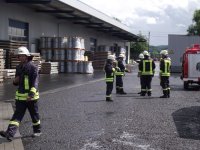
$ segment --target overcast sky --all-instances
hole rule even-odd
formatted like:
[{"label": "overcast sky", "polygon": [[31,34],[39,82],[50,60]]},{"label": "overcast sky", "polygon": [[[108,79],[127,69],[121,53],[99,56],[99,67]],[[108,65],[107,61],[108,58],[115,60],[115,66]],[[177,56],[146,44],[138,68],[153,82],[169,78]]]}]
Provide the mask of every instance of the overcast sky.
[{"label": "overcast sky", "polygon": [[193,14],[196,9],[200,9],[200,0],[79,0],[106,14],[112,17],[115,17],[121,20],[125,24],[129,26],[133,33],[137,34],[141,32],[144,35],[148,37],[148,33],[150,32],[150,45],[168,45],[168,34],[186,34],[187,28],[192,22]]}]

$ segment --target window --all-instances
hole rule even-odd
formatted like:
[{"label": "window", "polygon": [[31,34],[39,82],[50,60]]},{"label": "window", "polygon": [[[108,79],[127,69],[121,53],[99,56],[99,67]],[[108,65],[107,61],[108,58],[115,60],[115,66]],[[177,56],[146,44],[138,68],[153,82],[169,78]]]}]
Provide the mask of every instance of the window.
[{"label": "window", "polygon": [[8,32],[9,38],[10,40],[21,41],[28,41],[28,34],[29,24],[24,22],[19,21],[11,19],[9,19],[9,23]]},{"label": "window", "polygon": [[96,51],[97,45],[97,39],[93,38],[90,38],[90,51]]}]

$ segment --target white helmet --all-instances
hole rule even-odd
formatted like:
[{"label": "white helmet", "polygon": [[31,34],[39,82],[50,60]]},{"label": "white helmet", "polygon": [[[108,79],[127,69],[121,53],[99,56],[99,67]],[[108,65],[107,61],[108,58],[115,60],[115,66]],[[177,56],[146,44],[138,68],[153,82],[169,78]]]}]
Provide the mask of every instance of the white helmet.
[{"label": "white helmet", "polygon": [[115,56],[113,55],[108,55],[107,59],[109,59],[114,61],[115,60]]},{"label": "white helmet", "polygon": [[17,49],[17,53],[15,54],[19,55],[22,55],[31,56],[28,49],[26,47],[22,46]]},{"label": "white helmet", "polygon": [[148,52],[148,51],[145,50],[143,53],[144,57],[146,54],[146,56],[150,56]]},{"label": "white helmet", "polygon": [[166,50],[161,50],[160,54],[162,55],[166,55],[164,56],[168,55],[168,51]]},{"label": "white helmet", "polygon": [[125,55],[121,53],[119,56],[119,57],[124,58],[125,56]]},{"label": "white helmet", "polygon": [[140,52],[139,57],[140,59],[144,59],[144,55],[141,53]]}]

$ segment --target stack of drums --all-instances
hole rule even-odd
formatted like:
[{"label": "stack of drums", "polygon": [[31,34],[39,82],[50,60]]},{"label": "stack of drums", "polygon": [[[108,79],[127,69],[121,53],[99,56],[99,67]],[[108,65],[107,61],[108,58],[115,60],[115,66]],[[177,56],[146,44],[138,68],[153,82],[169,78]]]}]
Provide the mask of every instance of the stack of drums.
[{"label": "stack of drums", "polygon": [[88,62],[84,57],[85,49],[84,39],[80,37],[41,37],[40,46],[42,54],[42,56],[46,61],[50,61],[59,62],[59,69],[61,73],[66,73],[64,72],[73,73],[88,73],[93,72],[93,69],[89,69],[92,67],[92,62]]},{"label": "stack of drums", "polygon": [[67,54],[66,49],[68,45],[68,37],[54,37],[53,40],[53,61],[59,62],[59,70],[61,73],[65,73],[66,72],[65,67],[65,61],[67,57]]},{"label": "stack of drums", "polygon": [[71,73],[75,73],[79,72],[84,70],[82,69],[80,69],[81,63],[82,65],[81,61],[84,61],[84,56],[85,50],[84,39],[80,37],[69,37],[68,44],[67,53],[66,68],[67,72]]},{"label": "stack of drums", "polygon": [[44,59],[48,61],[52,59],[52,37],[41,37],[40,42],[41,54]]}]

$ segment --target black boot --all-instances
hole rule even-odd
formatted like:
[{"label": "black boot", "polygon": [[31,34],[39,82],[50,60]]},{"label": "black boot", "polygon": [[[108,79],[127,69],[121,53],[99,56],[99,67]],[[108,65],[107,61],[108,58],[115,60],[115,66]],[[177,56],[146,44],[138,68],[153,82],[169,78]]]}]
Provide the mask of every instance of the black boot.
[{"label": "black boot", "polygon": [[151,96],[151,91],[148,91],[147,94],[149,96]]},{"label": "black boot", "polygon": [[12,141],[11,136],[10,137],[8,133],[4,131],[0,131],[0,136],[4,137],[5,138],[10,142]]},{"label": "black boot", "polygon": [[167,90],[163,90],[163,95],[159,97],[162,98],[168,98],[168,93],[167,95],[168,91]]},{"label": "black boot", "polygon": [[140,97],[141,96],[145,96],[146,92],[145,91],[141,91]]},{"label": "black boot", "polygon": [[106,97],[106,101],[110,102],[114,101],[110,98],[112,97]]},{"label": "black boot", "polygon": [[124,92],[123,87],[120,91],[120,94],[125,95],[128,93]]},{"label": "black boot", "polygon": [[120,94],[120,89],[118,88],[116,88],[116,94]]},{"label": "black boot", "polygon": [[170,89],[167,90],[168,93],[167,94],[168,98],[170,98]]},{"label": "black boot", "polygon": [[166,95],[162,95],[164,96],[160,96],[160,98],[168,98],[168,96]]},{"label": "black boot", "polygon": [[141,94],[141,91],[137,93],[137,94]]}]

